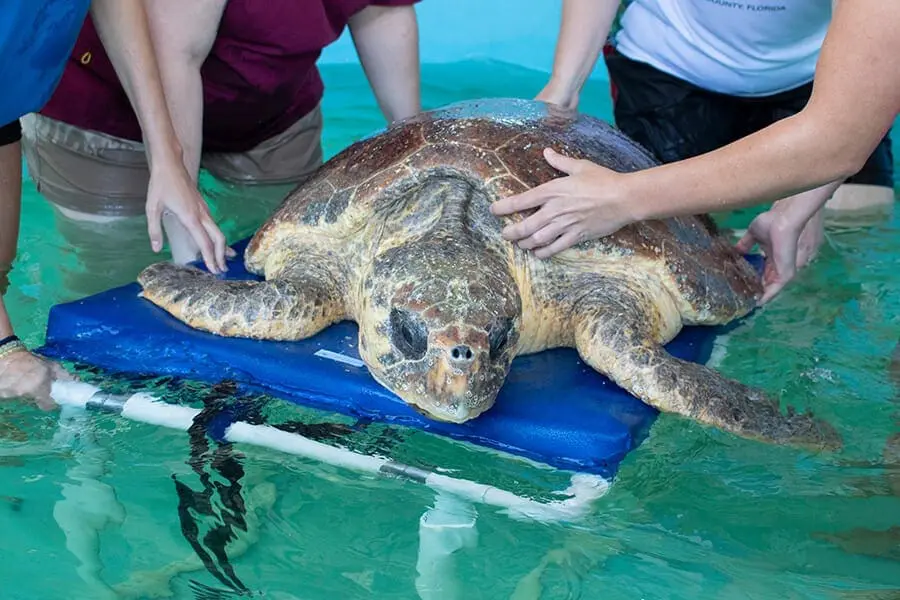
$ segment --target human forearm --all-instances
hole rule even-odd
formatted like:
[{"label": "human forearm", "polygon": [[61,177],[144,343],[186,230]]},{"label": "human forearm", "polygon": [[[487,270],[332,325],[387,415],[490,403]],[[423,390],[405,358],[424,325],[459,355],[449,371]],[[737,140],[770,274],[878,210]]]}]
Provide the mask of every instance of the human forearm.
[{"label": "human forearm", "polygon": [[414,6],[369,6],[350,18],[349,28],[362,65],[384,116],[389,123],[416,114],[421,111],[418,26]]},{"label": "human forearm", "polygon": [[2,278],[2,269],[11,265],[16,255],[21,208],[22,155],[20,141],[0,146],[0,278]]},{"label": "human forearm", "polygon": [[196,185],[199,175],[202,147],[203,97],[202,81],[199,67],[183,62],[174,62],[169,69],[161,65],[161,73],[174,130],[181,148],[183,162],[188,174]]},{"label": "human forearm", "polygon": [[135,112],[141,128],[151,170],[158,167],[169,167],[182,160],[181,151],[164,97],[157,63],[153,50],[146,16],[141,0],[92,0],[91,14],[100,38]]},{"label": "human forearm", "polygon": [[21,162],[21,147],[19,142],[0,146],[0,339],[12,335],[13,331],[9,316],[1,298],[7,286],[7,274],[16,256],[21,206],[21,183],[22,179]]},{"label": "human forearm", "polygon": [[[868,154],[864,150],[857,152],[838,142],[829,140],[830,133],[817,131],[826,124],[802,123],[799,116],[774,124],[765,130],[711,153],[648,170],[626,175],[621,178],[619,195],[631,203],[637,220],[731,210],[753,205],[772,202],[819,186],[843,179],[857,171]],[[811,215],[821,206],[804,209]],[[856,155],[863,155],[861,162]]]},{"label": "human forearm", "polygon": [[582,87],[593,70],[602,48],[607,38],[619,4],[619,0],[563,0],[562,15],[550,81],[537,97],[569,108],[576,108]]}]

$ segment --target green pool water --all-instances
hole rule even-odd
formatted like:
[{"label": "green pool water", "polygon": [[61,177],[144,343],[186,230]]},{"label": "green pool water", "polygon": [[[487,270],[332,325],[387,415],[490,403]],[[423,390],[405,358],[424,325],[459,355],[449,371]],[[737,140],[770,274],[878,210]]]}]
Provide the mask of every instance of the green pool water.
[{"label": "green pool water", "polygon": [[[900,598],[900,466],[883,464],[884,443],[900,426],[900,391],[890,377],[890,357],[900,337],[900,221],[896,215],[830,228],[819,257],[777,301],[752,316],[729,338],[718,368],[728,376],[765,389],[838,425],[847,445],[839,456],[821,456],[740,440],[673,417],[660,416],[646,441],[628,456],[610,490],[583,522],[567,525],[518,522],[488,507],[478,507],[478,544],[456,554],[458,598],[736,599],[777,598]],[[221,594],[195,595],[191,582],[218,589],[225,587],[200,565],[180,528],[176,482],[202,492],[203,484],[189,464],[191,446],[187,434],[100,415],[90,421],[95,442],[75,441],[61,451],[52,444],[60,431],[58,417],[19,402],[0,404],[0,600],[100,598],[103,585],[120,586],[121,598],[228,598]],[[249,517],[230,564],[245,586],[274,599],[415,598],[419,517],[434,503],[434,493],[416,484],[375,478],[242,446],[235,449]],[[148,258],[146,250],[108,240],[89,277],[82,272],[85,255],[65,246],[54,214],[26,177],[20,252],[8,298],[19,334],[34,346],[41,342],[50,306],[132,279]],[[439,465],[466,477],[545,497],[566,485],[567,475],[419,432],[406,432],[389,454],[396,459],[428,467]],[[499,64],[469,62],[423,68],[425,107],[480,96],[533,96],[544,83],[544,75]],[[328,156],[383,124],[361,72],[356,66],[326,66],[325,147]],[[232,241],[252,231],[260,215],[246,204],[236,208],[220,185],[203,181]],[[612,115],[605,82],[589,83],[581,107],[607,119]],[[167,398],[196,402],[207,388],[142,382]],[[83,545],[69,546],[61,523],[99,532],[96,538],[70,534]],[[720,217],[727,227],[745,228],[755,210]],[[292,410],[310,420],[342,420],[303,409],[275,408],[273,418]],[[223,474],[207,468],[214,484],[229,485]],[[100,572],[77,556],[99,556]],[[353,443],[378,445],[375,433]]]}]

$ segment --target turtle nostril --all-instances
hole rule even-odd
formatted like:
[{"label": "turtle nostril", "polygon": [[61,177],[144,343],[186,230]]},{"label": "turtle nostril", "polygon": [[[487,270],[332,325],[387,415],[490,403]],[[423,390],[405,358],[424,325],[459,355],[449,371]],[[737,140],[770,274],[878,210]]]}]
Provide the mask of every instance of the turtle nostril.
[{"label": "turtle nostril", "polygon": [[451,349],[450,355],[452,360],[458,362],[470,362],[474,359],[474,354],[469,346],[465,345],[459,345]]}]

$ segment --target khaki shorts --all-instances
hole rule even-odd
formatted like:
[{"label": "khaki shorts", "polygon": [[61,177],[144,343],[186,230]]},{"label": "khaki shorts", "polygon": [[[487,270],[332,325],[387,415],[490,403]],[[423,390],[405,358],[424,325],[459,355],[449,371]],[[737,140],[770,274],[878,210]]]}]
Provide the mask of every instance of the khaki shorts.
[{"label": "khaki shorts", "polygon": [[[22,118],[22,146],[29,174],[41,194],[52,203],[75,212],[108,217],[134,217],[144,214],[149,175],[143,144],[94,131],[82,129],[38,114],[30,114]],[[203,153],[200,165],[216,178],[228,183],[247,185],[298,184],[321,165],[323,157],[321,138],[323,122],[321,110],[318,106],[284,132],[244,153]]]}]

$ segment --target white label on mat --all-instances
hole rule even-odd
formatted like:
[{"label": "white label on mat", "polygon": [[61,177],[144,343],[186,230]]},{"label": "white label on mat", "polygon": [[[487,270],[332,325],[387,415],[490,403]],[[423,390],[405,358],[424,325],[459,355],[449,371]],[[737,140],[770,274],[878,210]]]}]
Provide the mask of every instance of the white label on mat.
[{"label": "white label on mat", "polygon": [[314,354],[317,356],[358,367],[362,367],[366,364],[362,361],[340,353],[336,353],[325,349],[320,349]]}]

